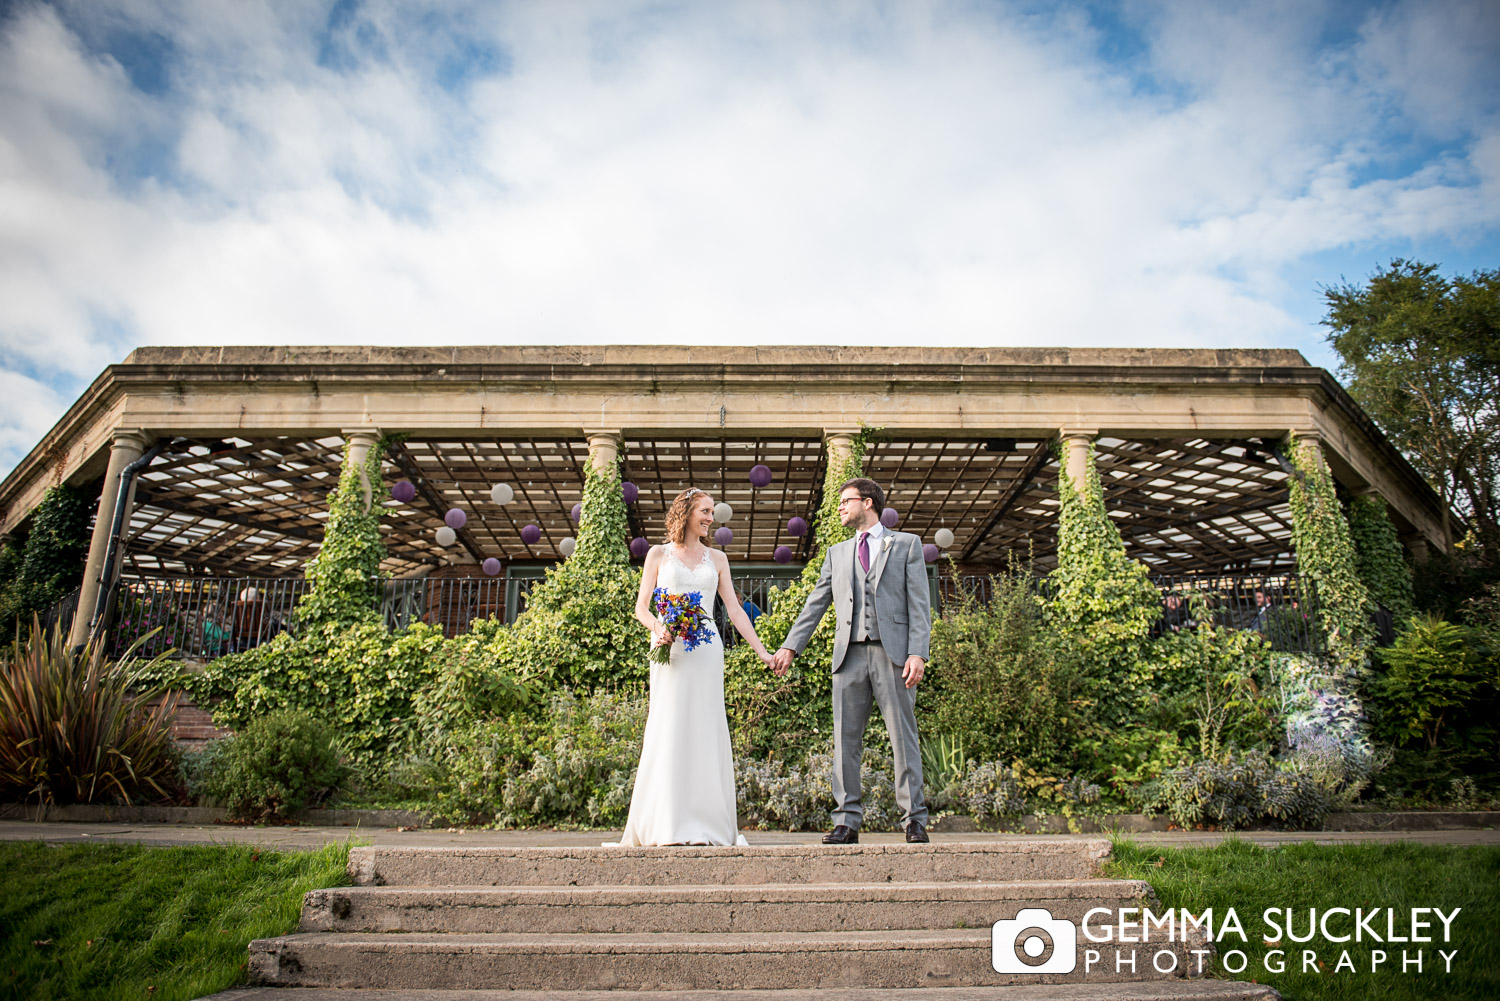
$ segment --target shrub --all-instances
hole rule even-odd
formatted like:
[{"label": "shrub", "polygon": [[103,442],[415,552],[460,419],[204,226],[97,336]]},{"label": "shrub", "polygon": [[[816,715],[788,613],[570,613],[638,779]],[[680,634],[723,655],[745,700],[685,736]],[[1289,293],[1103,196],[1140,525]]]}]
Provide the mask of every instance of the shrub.
[{"label": "shrub", "polygon": [[981,825],[991,825],[1031,812],[1040,814],[1055,812],[1071,817],[1082,807],[1092,806],[1101,800],[1102,788],[1080,775],[1049,776],[1016,761],[1008,765],[998,761],[978,763],[971,761],[953,787],[952,799],[955,805],[969,814]]},{"label": "shrub", "polygon": [[274,711],[251,722],[242,732],[226,740],[221,768],[209,781],[208,789],[236,818],[251,820],[285,820],[293,817],[306,807],[317,805],[340,785],[348,773],[334,747],[330,727],[304,712],[293,709]]},{"label": "shrub", "polygon": [[1326,793],[1311,776],[1293,771],[1279,771],[1271,757],[1262,750],[1252,750],[1241,756],[1231,754],[1199,760],[1167,772],[1141,797],[1151,811],[1163,811],[1180,827],[1187,828],[1207,824],[1230,830],[1266,820],[1290,827],[1311,828],[1320,824],[1331,806]]},{"label": "shrub", "polygon": [[201,806],[213,799],[212,786],[222,772],[226,759],[226,751],[233,741],[229,738],[209,740],[202,747],[182,754],[180,762],[181,781],[188,797]]},{"label": "shrub", "polygon": [[[834,806],[832,783],[833,753],[828,749],[809,755],[801,765],[776,758],[737,758],[735,767],[739,822],[742,827],[794,831],[822,828],[830,822],[830,812]],[[894,830],[903,817],[895,796],[893,759],[866,747],[861,754],[862,814],[861,829],[868,831]]]},{"label": "shrub", "polygon": [[1428,612],[1411,618],[1393,646],[1380,652],[1379,659],[1386,671],[1374,684],[1385,693],[1392,713],[1400,722],[1399,733],[1412,737],[1424,737],[1429,748],[1436,748],[1443,725],[1450,713],[1463,707],[1475,696],[1484,679],[1479,670],[1465,629]]},{"label": "shrub", "polygon": [[200,673],[181,673],[168,683],[190,692],[199,705],[215,704],[214,721],[222,727],[239,731],[263,715],[286,709],[298,709],[333,726],[353,765],[367,772],[379,772],[423,745],[424,733],[413,704],[417,695],[435,684],[437,652],[445,642],[441,629],[419,623],[393,634],[377,621],[351,624],[326,623],[295,638],[283,633],[250,650],[217,658]]},{"label": "shrub", "polygon": [[66,634],[58,627],[43,631],[33,616],[33,625],[26,639],[14,639],[0,674],[0,792],[50,805],[118,799],[128,804],[138,796],[168,797],[176,790],[177,756],[169,732],[177,701],[170,698],[151,708],[152,689],[132,690],[143,668],[136,658],[137,643],[116,663],[104,659],[102,637],[76,651],[69,649]]},{"label": "shrub", "polygon": [[931,672],[917,691],[917,712],[922,729],[959,739],[968,755],[981,760],[1021,758],[1043,768],[1070,763],[1075,755],[1074,744],[1085,713],[1075,702],[1080,685],[1075,660],[1062,655],[1044,625],[1031,576],[1013,570],[1008,576],[996,578],[992,601],[987,605],[968,598],[951,607],[933,624]]},{"label": "shrub", "polygon": [[[621,826],[626,819],[645,728],[648,699],[636,689],[620,691],[601,690],[580,697],[567,690],[558,691],[549,702],[550,729],[539,742],[527,766],[519,757],[499,756],[476,747],[484,766],[481,772],[502,780],[499,797],[492,810],[501,826],[534,826],[540,824]],[[459,765],[473,771],[473,765],[460,758]]]},{"label": "shrub", "polygon": [[1145,715],[1158,725],[1177,730],[1186,740],[1190,732],[1197,737],[1201,757],[1215,757],[1228,748],[1272,747],[1277,742],[1275,705],[1264,693],[1270,682],[1271,647],[1259,633],[1216,625],[1204,595],[1196,592],[1188,597],[1191,620],[1197,623],[1193,628],[1167,633],[1156,641],[1151,652],[1152,708]]}]

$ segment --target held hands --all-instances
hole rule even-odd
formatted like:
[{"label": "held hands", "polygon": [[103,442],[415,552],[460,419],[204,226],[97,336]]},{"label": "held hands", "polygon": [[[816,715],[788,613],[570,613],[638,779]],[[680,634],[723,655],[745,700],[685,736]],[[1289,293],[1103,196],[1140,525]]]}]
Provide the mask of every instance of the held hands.
[{"label": "held hands", "polygon": [[795,654],[788,648],[782,647],[767,661],[776,677],[785,677],[792,663]]},{"label": "held hands", "polygon": [[914,655],[907,658],[903,671],[903,677],[905,681],[905,685],[908,689],[913,688],[922,680],[925,672],[925,661],[920,657]]}]

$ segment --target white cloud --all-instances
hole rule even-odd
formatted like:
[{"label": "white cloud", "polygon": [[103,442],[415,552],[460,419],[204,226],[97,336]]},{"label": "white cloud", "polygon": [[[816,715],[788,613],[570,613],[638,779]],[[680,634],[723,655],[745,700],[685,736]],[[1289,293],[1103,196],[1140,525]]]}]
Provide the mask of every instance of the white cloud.
[{"label": "white cloud", "polygon": [[[1332,15],[1317,4],[1156,6],[1131,14],[1148,47],[1134,65],[1099,61],[1100,34],[1078,10],[1045,17],[955,3],[686,5],[671,9],[583,3],[442,9],[463,32],[450,35],[394,5],[370,3],[325,32],[300,4],[117,2],[106,7],[23,8],[5,25],[0,69],[0,348],[24,364],[86,380],[135,343],[818,342],[1304,346],[1310,319],[1286,311],[1287,268],[1330,247],[1495,233],[1496,115],[1474,88],[1494,75],[1481,38],[1492,21],[1484,4],[1399,4],[1348,28],[1348,42],[1322,45]],[[127,70],[102,51],[112,30],[170,37],[172,87],[154,98],[131,89]],[[434,75],[457,45],[490,44],[503,71],[445,91]],[[1422,116],[1447,151],[1413,151],[1404,117]],[[1456,56],[1438,43],[1454,31],[1465,36]],[[132,175],[117,163],[127,153],[149,167]],[[19,421],[0,401],[0,424]]]}]

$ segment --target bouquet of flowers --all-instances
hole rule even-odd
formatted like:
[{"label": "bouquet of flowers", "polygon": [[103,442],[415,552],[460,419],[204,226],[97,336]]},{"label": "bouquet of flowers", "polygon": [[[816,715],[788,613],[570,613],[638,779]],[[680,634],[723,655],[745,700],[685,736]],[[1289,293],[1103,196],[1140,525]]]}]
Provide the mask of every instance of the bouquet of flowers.
[{"label": "bouquet of flowers", "polygon": [[670,594],[663,588],[656,588],[653,593],[653,599],[658,617],[663,624],[666,634],[666,642],[652,647],[648,658],[654,663],[664,664],[669,662],[671,646],[675,640],[682,639],[686,651],[694,650],[699,644],[712,641],[714,635],[709,617],[701,606],[701,592]]}]

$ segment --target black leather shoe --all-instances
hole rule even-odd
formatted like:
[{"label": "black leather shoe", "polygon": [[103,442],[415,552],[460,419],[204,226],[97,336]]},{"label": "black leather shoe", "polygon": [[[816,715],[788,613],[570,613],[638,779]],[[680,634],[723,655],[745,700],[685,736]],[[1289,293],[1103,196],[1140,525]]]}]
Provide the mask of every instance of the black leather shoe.
[{"label": "black leather shoe", "polygon": [[907,824],[905,831],[907,843],[929,843],[930,839],[925,829],[921,823],[916,821],[912,821]]},{"label": "black leather shoe", "polygon": [[858,844],[859,838],[857,830],[844,825],[837,825],[833,830],[822,838],[823,843],[845,845]]}]

